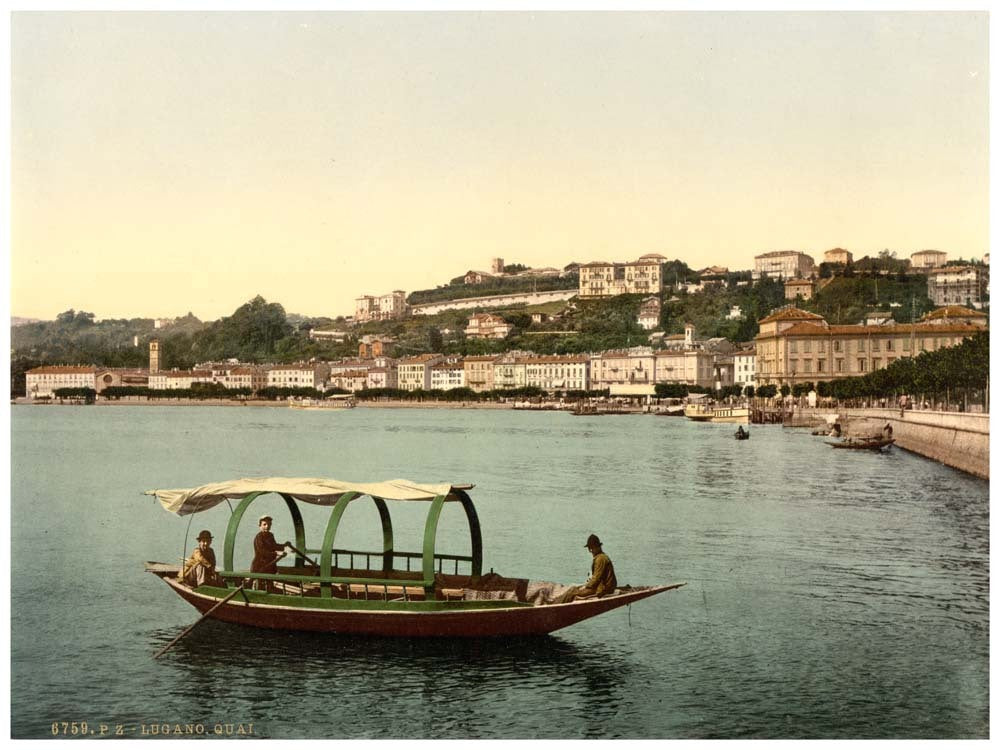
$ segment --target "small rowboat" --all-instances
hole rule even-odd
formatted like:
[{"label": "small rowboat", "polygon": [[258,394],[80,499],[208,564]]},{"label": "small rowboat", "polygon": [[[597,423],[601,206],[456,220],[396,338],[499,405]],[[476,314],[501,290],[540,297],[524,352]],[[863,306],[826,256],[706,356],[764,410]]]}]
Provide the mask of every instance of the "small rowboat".
[{"label": "small rowboat", "polygon": [[[239,501],[229,517],[217,585],[192,586],[180,579],[177,565],[148,562],[145,569],[163,580],[171,590],[208,617],[221,621],[271,629],[409,637],[489,637],[545,634],[685,584],[618,588],[608,595],[555,603],[567,586],[483,573],[482,538],[478,516],[468,493],[472,485],[425,485],[399,480],[370,484],[358,484],[326,479],[267,478],[237,480],[181,490],[150,490],[145,494],[155,496],[165,509],[180,516],[201,512],[227,501]],[[279,566],[275,574],[251,572],[235,565],[235,539],[241,521],[256,498],[272,493],[284,498],[295,533],[293,564]],[[340,549],[335,544],[340,521],[349,503],[368,496],[377,508],[382,524],[382,545],[379,551]],[[422,552],[396,551],[388,501],[427,502]],[[435,548],[438,521],[445,504],[457,503],[464,511],[471,536],[471,555],[440,554]],[[330,507],[330,514],[320,544],[309,548],[299,503]],[[262,582],[259,588],[250,588],[250,581]]]},{"label": "small rowboat", "polygon": [[828,442],[833,448],[846,449],[884,451],[889,449],[895,440],[891,438],[861,437],[855,437],[853,438],[847,438],[841,442]]}]

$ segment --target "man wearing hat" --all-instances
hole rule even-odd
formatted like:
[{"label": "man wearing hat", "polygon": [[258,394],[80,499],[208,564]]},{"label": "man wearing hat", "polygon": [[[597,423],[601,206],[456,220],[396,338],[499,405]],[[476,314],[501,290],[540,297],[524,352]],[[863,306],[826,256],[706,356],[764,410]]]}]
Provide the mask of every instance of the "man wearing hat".
[{"label": "man wearing hat", "polygon": [[181,572],[181,581],[193,587],[205,585],[222,585],[222,581],[216,573],[216,559],[214,551],[211,547],[213,537],[208,530],[202,530],[197,537],[198,546],[185,562]]},{"label": "man wearing hat", "polygon": [[[254,539],[254,555],[251,565],[251,571],[255,572],[273,574],[277,573],[277,561],[284,553],[284,548],[291,545],[287,541],[282,545],[278,545],[271,531],[272,518],[266,514],[259,518],[259,532]],[[273,590],[273,582],[267,580],[265,587],[268,591]]]},{"label": "man wearing hat", "polygon": [[617,582],[612,562],[602,549],[602,544],[597,535],[591,534],[588,538],[585,546],[591,553],[593,557],[591,572],[591,576],[583,586],[573,586],[559,599],[559,603],[566,603],[580,598],[599,597],[613,593],[617,586]]}]

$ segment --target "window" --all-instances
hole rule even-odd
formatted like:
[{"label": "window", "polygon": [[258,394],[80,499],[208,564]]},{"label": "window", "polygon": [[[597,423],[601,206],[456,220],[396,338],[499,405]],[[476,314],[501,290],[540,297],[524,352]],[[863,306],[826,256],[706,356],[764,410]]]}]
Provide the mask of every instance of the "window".
[{"label": "window", "polygon": [[873,339],[871,349],[874,353],[875,352],[880,350],[880,341],[877,339]]},{"label": "window", "polygon": [[798,349],[797,345],[798,341],[793,340],[789,342],[789,352],[795,354],[793,353],[797,353]]},{"label": "window", "polygon": [[908,338],[903,340],[903,351],[910,351],[911,349],[911,339]]},{"label": "window", "polygon": [[879,358],[874,358],[872,362],[873,367],[872,368],[873,370],[880,369],[881,365],[881,359]]},{"label": "window", "polygon": [[817,372],[820,373],[825,372],[825,360],[821,359],[820,358],[817,362]]},{"label": "window", "polygon": [[826,352],[826,341],[821,339],[818,343],[818,352],[822,354]]},{"label": "window", "polygon": [[857,363],[857,371],[862,372],[866,372],[866,360],[863,358],[858,358]]},{"label": "window", "polygon": [[894,343],[892,339],[888,339],[885,343],[886,343],[886,351],[893,351],[894,349]]},{"label": "window", "polygon": [[836,352],[840,352],[841,350],[841,341],[837,340],[836,339],[833,343],[833,351]]},{"label": "window", "polygon": [[803,342],[803,352],[806,353],[810,353],[811,351],[811,341],[807,340]]},{"label": "window", "polygon": [[857,352],[865,352],[865,340],[860,338],[857,342]]},{"label": "window", "polygon": [[803,371],[806,373],[811,373],[812,369],[812,360],[803,360]]}]

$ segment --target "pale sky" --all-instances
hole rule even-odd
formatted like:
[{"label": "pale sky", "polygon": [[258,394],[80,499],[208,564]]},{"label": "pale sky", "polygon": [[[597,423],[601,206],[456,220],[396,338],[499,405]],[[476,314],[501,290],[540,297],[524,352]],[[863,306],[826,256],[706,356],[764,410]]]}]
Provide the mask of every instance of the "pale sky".
[{"label": "pale sky", "polygon": [[527,265],[562,267],[572,261],[625,261],[653,251],[698,267],[752,268],[754,255],[774,249],[803,249],[819,261],[824,250],[841,245],[859,256],[890,248],[903,257],[925,247],[976,258],[988,251],[988,17],[986,13],[208,13],[17,13],[12,17],[11,313],[48,320],[69,307],[107,317],[222,317],[258,293],[292,312],[318,316],[353,314],[356,296],[434,287],[470,269],[488,270],[492,256]]}]

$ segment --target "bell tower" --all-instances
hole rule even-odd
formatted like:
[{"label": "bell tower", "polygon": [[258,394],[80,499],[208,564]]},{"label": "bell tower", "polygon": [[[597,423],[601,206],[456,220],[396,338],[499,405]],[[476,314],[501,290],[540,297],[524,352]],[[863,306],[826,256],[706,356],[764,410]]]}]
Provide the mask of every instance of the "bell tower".
[{"label": "bell tower", "polygon": [[158,339],[151,339],[149,346],[149,370],[150,374],[159,372],[160,368],[160,343]]}]

